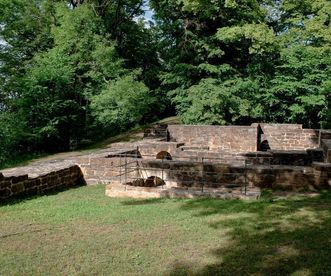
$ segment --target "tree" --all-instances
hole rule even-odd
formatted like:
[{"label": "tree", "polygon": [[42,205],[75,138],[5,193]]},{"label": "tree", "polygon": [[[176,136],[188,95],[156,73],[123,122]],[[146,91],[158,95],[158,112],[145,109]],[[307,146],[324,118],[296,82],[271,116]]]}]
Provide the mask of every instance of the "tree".
[{"label": "tree", "polygon": [[[320,127],[327,120],[325,83],[330,77],[330,2],[325,0],[311,1],[296,1],[292,0],[274,1],[253,0],[241,1],[236,0],[216,1],[211,2],[202,0],[186,1],[162,0],[164,1],[150,1],[156,12],[157,24],[161,33],[160,50],[164,65],[164,69],[161,75],[163,89],[167,91],[175,104],[179,114],[185,123],[204,123],[211,122],[245,124],[255,121],[284,122],[302,123],[308,127]],[[220,95],[227,95],[240,106],[239,98],[248,103],[242,110],[230,109],[234,116],[224,116],[227,104],[214,98],[215,94]],[[252,89],[246,88],[246,92],[239,96],[233,87],[244,87],[249,83],[253,84]],[[213,89],[206,88],[206,78]],[[206,104],[202,105],[202,99]]]},{"label": "tree", "polygon": [[[66,150],[76,147],[82,139],[90,139],[123,129],[128,122],[118,121],[124,124],[103,128],[91,113],[90,102],[92,98],[116,83],[120,83],[122,77],[137,69],[142,72],[136,81],[137,87],[149,90],[139,81],[144,79],[149,86],[157,89],[157,77],[148,72],[157,68],[156,52],[152,53],[153,36],[143,28],[141,23],[134,20],[135,16],[141,14],[141,1],[103,1],[102,6],[99,1],[71,1],[71,8],[66,1],[32,1],[28,3],[18,0],[13,2],[2,0],[0,4],[2,8],[1,35],[6,43],[1,46],[0,52],[2,60],[0,77],[4,80],[1,87],[2,100],[0,107],[5,113],[1,118],[1,123],[6,124],[1,140],[8,141],[6,148],[23,149],[13,152],[21,153],[32,151],[53,151]],[[131,39],[119,39],[121,34]],[[5,156],[5,150],[1,149],[0,155]],[[131,57],[123,55],[121,53],[130,53]],[[152,93],[144,94],[152,98]],[[132,40],[141,41],[139,45]],[[41,20],[35,22],[35,16]],[[132,80],[132,87],[136,83]],[[137,38],[144,37],[143,41]],[[122,27],[127,29],[119,31]],[[144,65],[142,59],[147,61]],[[13,13],[17,18],[12,18]],[[150,102],[148,98],[145,102]]]},{"label": "tree", "polygon": [[129,75],[118,79],[107,86],[100,94],[96,95],[91,98],[91,107],[94,115],[103,126],[114,129],[124,130],[142,121],[145,115],[149,113],[153,104],[155,104],[155,99],[149,94],[150,92],[144,83],[136,81],[135,76]]},{"label": "tree", "polygon": [[102,22],[86,4],[72,10],[60,5],[57,10],[58,25],[52,28],[52,34],[54,41],[54,46],[46,52],[39,54],[34,57],[32,65],[27,72],[25,80],[26,88],[22,97],[18,104],[21,111],[22,120],[25,121],[32,133],[33,142],[42,145],[48,150],[67,150],[85,136],[93,123],[89,118],[89,97],[98,93],[107,83],[116,78],[124,72],[121,59],[117,55],[114,44],[105,38]]},{"label": "tree", "polygon": [[[265,1],[243,1],[239,4],[235,1],[216,1],[212,3],[200,0],[192,1],[165,1],[151,1],[156,13],[157,22],[163,38],[160,44],[161,52],[165,69],[161,75],[163,88],[171,91],[169,95],[173,98],[180,115],[186,123],[206,123],[206,118],[200,114],[207,113],[212,117],[226,118],[217,121],[222,124],[233,123],[248,123],[262,117],[260,105],[255,108],[251,101],[249,108],[245,103],[245,109],[229,117],[224,115],[225,106],[220,106],[211,112],[208,108],[195,113],[191,107],[185,108],[188,99],[193,100],[192,93],[200,85],[205,86],[204,78],[213,83],[213,91],[219,90],[218,94],[229,95],[234,91],[229,83],[237,87],[243,87],[248,83],[254,83],[256,88],[257,77],[262,79],[273,74],[273,60],[277,55],[278,48],[273,29],[266,24],[267,9],[262,5]],[[242,93],[241,96],[245,102],[254,100],[256,96],[249,93]],[[193,93],[200,98],[208,99],[210,95],[197,95],[201,93],[208,93],[199,88],[200,93]],[[234,94],[231,101],[239,100],[238,94]],[[239,101],[235,104],[240,107],[243,104]],[[186,110],[190,110],[190,114],[185,114]],[[246,114],[250,108],[249,116]]]},{"label": "tree", "polygon": [[265,96],[263,100],[267,108],[265,111],[269,120],[280,122],[301,123],[308,127],[318,128],[322,125],[327,125],[326,121],[331,120],[326,117],[327,111],[327,94],[329,93],[326,88],[331,76],[331,29],[330,24],[331,2],[323,0],[312,1],[295,1],[290,0],[283,1],[280,7],[281,15],[279,19],[279,35],[277,38],[280,45],[280,57],[279,62],[275,64],[276,70],[275,75],[270,81],[269,85],[263,90]]}]

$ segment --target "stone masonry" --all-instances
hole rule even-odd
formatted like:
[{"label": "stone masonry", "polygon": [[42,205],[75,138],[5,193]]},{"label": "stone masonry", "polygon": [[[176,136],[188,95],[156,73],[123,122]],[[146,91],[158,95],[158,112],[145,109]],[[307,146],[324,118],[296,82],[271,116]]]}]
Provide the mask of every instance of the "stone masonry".
[{"label": "stone masonry", "polygon": [[[54,162],[40,163],[24,167],[4,170],[0,173],[0,200],[15,196],[41,194],[58,189],[68,188],[83,184],[91,185],[100,184],[107,184],[106,192],[107,196],[158,197],[162,196],[173,197],[197,197],[238,198],[257,197],[260,188],[267,188],[299,191],[308,190],[327,189],[331,187],[331,130],[304,130],[301,125],[256,124],[249,126],[189,126],[181,125],[157,126],[145,131],[145,140],[128,143],[115,143],[109,148],[94,153]],[[143,187],[152,179],[160,179],[162,184],[154,187]],[[166,155],[165,159],[159,158]]]},{"label": "stone masonry", "polygon": [[11,197],[24,196],[30,196],[39,194],[43,194],[55,191],[85,184],[84,178],[79,166],[63,162],[54,164],[47,164],[48,166],[39,165],[38,167],[25,167],[7,170],[4,170],[0,175],[0,200],[6,199]]}]

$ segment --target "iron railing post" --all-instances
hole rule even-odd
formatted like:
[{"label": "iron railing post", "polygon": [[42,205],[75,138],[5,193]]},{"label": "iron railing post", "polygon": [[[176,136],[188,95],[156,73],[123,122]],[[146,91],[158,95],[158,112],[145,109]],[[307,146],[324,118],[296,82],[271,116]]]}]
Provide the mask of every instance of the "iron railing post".
[{"label": "iron railing post", "polygon": [[120,153],[120,162],[119,166],[120,172],[120,184],[122,184],[122,156]]},{"label": "iron railing post", "polygon": [[202,164],[202,179],[201,192],[205,191],[204,190],[204,183],[205,179],[204,170],[204,158],[203,156],[201,160]]},{"label": "iron railing post", "polygon": [[244,188],[244,194],[247,195],[247,174],[248,172],[247,161],[245,158],[245,173]]},{"label": "iron railing post", "polygon": [[163,171],[164,167],[163,169],[164,161],[164,157],[162,158],[161,171],[161,177],[163,182],[162,185],[162,190],[164,187],[164,182],[165,184],[164,179]]}]

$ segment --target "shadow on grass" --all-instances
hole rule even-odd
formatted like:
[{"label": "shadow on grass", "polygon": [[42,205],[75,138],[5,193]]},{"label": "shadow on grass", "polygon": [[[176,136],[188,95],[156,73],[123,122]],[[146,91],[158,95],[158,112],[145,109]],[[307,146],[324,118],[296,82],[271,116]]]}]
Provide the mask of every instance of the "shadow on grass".
[{"label": "shadow on grass", "polygon": [[149,199],[137,200],[135,199],[123,201],[122,204],[128,206],[133,206],[146,205],[157,204],[164,203],[166,202],[164,198],[151,198],[153,199]]},{"label": "shadow on grass", "polygon": [[177,263],[169,270],[169,275],[288,275],[331,275],[331,192],[326,192],[317,197],[311,198],[303,198],[281,199],[273,202],[264,200],[253,202],[202,200],[192,200],[183,204],[182,210],[193,211],[194,216],[210,218],[208,226],[216,230],[224,229],[232,242],[226,247],[215,244],[215,248],[209,252],[217,259],[213,264],[194,269],[195,265],[194,260],[190,263]]}]

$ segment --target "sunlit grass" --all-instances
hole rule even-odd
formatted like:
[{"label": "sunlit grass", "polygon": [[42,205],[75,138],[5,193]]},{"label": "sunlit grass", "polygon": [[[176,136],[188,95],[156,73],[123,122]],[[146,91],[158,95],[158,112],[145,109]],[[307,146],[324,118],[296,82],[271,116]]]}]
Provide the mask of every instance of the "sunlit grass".
[{"label": "sunlit grass", "polygon": [[14,202],[0,206],[0,275],[55,275],[62,274],[147,275],[290,275],[330,275],[331,267],[331,192],[312,198],[297,198],[281,199],[274,201],[269,199],[249,202],[212,200],[207,199],[189,200],[152,199],[148,200],[113,199],[104,196],[104,186],[78,188],[52,195]]}]

